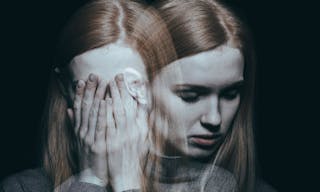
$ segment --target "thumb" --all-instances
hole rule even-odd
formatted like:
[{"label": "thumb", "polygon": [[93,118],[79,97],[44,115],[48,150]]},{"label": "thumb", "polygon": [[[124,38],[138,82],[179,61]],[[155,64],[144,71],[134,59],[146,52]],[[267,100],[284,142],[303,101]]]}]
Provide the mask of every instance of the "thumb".
[{"label": "thumb", "polygon": [[75,122],[74,121],[74,113],[72,109],[70,108],[68,108],[67,111],[68,118],[72,126],[74,126]]}]

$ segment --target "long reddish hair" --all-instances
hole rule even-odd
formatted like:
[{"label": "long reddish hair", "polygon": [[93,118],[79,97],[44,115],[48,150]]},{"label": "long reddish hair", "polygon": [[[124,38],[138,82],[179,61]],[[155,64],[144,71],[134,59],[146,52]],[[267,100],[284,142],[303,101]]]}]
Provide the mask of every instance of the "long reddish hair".
[{"label": "long reddish hair", "polygon": [[220,3],[214,0],[171,0],[162,2],[156,6],[165,21],[172,37],[178,59],[213,49],[227,43],[234,47],[239,49],[243,55],[245,60],[244,75],[245,82],[243,91],[241,93],[241,99],[239,109],[235,117],[232,127],[226,137],[219,149],[218,155],[214,157],[217,165],[225,168],[233,173],[237,181],[239,191],[254,191],[256,173],[255,166],[255,153],[253,127],[253,104],[255,81],[255,62],[253,45],[250,34],[245,25],[237,19],[237,18],[230,10]]},{"label": "long reddish hair", "polygon": [[[66,111],[69,103],[67,93],[61,84],[68,82],[67,72],[64,71],[64,66],[68,65],[73,57],[89,50],[110,44],[120,39],[120,32],[124,32],[125,36],[123,41],[137,51],[141,56],[145,64],[149,79],[152,79],[157,70],[171,61],[175,60],[174,48],[171,42],[171,38],[164,23],[157,14],[155,10],[138,1],[117,0],[92,0],[77,11],[70,19],[66,26],[63,30],[57,47],[57,51],[53,66],[61,71],[58,75],[54,70],[51,75],[48,93],[48,97],[43,118],[43,126],[44,130],[43,143],[43,166],[54,187],[59,185],[68,178],[79,171],[78,153],[76,145],[76,141],[74,132],[68,121]],[[123,16],[121,21],[119,15]]]}]

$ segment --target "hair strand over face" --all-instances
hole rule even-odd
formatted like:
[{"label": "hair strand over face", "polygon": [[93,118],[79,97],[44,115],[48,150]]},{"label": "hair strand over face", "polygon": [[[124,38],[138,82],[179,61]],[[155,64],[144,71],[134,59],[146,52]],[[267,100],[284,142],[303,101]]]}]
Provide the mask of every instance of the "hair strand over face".
[{"label": "hair strand over face", "polygon": [[177,54],[178,59],[185,57],[194,55],[205,51],[212,50],[222,45],[226,45],[231,46],[240,50],[245,60],[244,75],[244,87],[240,95],[241,99],[240,105],[230,130],[219,150],[219,156],[215,156],[217,164],[231,171],[236,177],[239,191],[254,191],[256,174],[255,165],[255,157],[254,138],[252,120],[253,122],[253,107],[255,72],[255,64],[253,44],[249,32],[244,24],[239,21],[236,16],[223,5],[217,1],[213,0],[186,0],[182,2],[178,0],[163,1],[156,5],[159,10],[162,17],[165,21],[172,37]]},{"label": "hair strand over face", "polygon": [[[57,48],[56,57],[53,64],[62,71],[60,75],[52,71],[48,94],[48,98],[43,119],[44,134],[43,139],[43,166],[54,187],[58,186],[71,176],[80,171],[79,166],[77,142],[77,138],[72,127],[70,125],[66,112],[71,103],[66,101],[70,99],[66,92],[66,88],[70,83],[69,73],[67,67],[72,58],[89,50],[117,42],[119,39],[139,53],[143,60],[150,80],[152,79],[154,74],[164,65],[171,62],[176,59],[173,45],[165,24],[160,18],[154,9],[145,5],[139,1],[133,1],[121,0],[117,1],[111,0],[96,0],[90,1],[73,15],[62,32]],[[120,38],[120,33],[125,35]]]}]

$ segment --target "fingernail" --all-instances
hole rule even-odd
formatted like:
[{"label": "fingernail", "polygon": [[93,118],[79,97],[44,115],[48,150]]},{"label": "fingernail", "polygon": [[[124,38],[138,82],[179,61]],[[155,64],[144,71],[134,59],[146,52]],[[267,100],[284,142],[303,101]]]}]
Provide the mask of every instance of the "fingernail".
[{"label": "fingernail", "polygon": [[72,113],[72,109],[71,108],[67,108],[67,112],[68,114]]},{"label": "fingernail", "polygon": [[78,80],[77,82],[77,86],[78,88],[82,88],[84,86],[84,82],[82,80]]},{"label": "fingernail", "polygon": [[116,76],[116,80],[121,81],[125,78],[124,77],[123,74],[119,74],[117,75]]},{"label": "fingernail", "polygon": [[89,77],[89,81],[94,82],[96,81],[96,75],[92,74],[90,74]]}]

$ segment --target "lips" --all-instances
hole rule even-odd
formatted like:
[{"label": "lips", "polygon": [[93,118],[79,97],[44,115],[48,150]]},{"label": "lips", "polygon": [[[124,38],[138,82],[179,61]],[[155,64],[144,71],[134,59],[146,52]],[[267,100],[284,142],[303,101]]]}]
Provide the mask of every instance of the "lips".
[{"label": "lips", "polygon": [[193,135],[188,138],[191,143],[192,144],[196,145],[200,147],[204,147],[205,148],[214,146],[221,137],[223,135],[219,134],[214,134],[216,135]]}]

